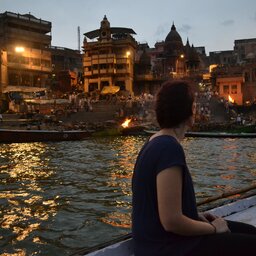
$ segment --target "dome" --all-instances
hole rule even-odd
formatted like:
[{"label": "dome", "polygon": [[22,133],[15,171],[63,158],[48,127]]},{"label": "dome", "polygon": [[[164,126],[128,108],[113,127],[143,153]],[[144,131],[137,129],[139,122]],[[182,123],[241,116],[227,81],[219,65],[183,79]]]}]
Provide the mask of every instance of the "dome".
[{"label": "dome", "polygon": [[183,43],[181,37],[177,31],[175,25],[173,24],[171,28],[171,30],[168,34],[165,40],[164,46],[164,50],[167,55],[172,56],[179,56],[183,51]]},{"label": "dome", "polygon": [[171,28],[171,30],[168,34],[165,40],[165,43],[172,42],[178,42],[182,44],[183,44],[182,41],[181,37],[177,31],[176,32],[176,28],[174,24],[173,24]]}]

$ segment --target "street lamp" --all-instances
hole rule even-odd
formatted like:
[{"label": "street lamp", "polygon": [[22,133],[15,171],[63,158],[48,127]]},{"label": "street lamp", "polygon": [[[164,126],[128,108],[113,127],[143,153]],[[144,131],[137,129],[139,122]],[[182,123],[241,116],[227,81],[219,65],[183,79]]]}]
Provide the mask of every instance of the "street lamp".
[{"label": "street lamp", "polygon": [[183,77],[184,75],[184,58],[185,58],[184,54],[180,54],[177,59],[176,62],[176,75],[180,77]]},{"label": "street lamp", "polygon": [[[18,86],[20,86],[21,74],[21,59],[19,58],[18,64],[19,64],[18,70],[19,68],[18,77]],[[25,48],[21,46],[16,46],[15,48],[15,52],[19,54],[23,53],[25,50]],[[22,56],[18,56],[20,57]]]},{"label": "street lamp", "polygon": [[16,47],[15,48],[15,52],[20,53],[24,52],[25,51],[24,47],[18,46]]}]

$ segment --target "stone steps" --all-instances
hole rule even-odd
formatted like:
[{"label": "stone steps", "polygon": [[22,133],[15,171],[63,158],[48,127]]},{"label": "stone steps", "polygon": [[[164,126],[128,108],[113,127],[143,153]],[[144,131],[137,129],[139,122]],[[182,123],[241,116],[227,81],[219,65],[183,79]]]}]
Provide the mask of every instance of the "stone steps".
[{"label": "stone steps", "polygon": [[102,102],[104,103],[97,103],[93,104],[93,108],[92,112],[83,110],[76,113],[72,113],[69,117],[65,117],[61,118],[62,121],[67,122],[103,122],[108,120],[112,120],[115,118],[115,114],[118,109],[118,105],[114,105],[106,103]]}]

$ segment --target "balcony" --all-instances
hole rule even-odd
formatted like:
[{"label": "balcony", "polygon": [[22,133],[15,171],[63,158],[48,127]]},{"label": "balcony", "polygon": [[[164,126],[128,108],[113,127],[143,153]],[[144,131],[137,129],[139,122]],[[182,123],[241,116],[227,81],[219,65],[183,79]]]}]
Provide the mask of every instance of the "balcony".
[{"label": "balcony", "polygon": [[106,69],[100,69],[100,74],[107,74],[108,72],[108,70]]},{"label": "balcony", "polygon": [[83,65],[85,67],[91,67],[91,62],[86,62],[88,61],[85,62],[84,60]]},{"label": "balcony", "polygon": [[127,69],[117,69],[116,72],[116,74],[128,74],[129,72],[129,70]]},{"label": "balcony", "polygon": [[93,70],[92,73],[94,75],[99,75],[99,70]]},{"label": "balcony", "polygon": [[39,71],[48,72],[48,73],[52,72],[52,68],[51,67],[47,67],[42,65],[39,65],[41,66],[29,64],[15,63],[9,62],[8,65],[8,67],[13,69],[20,70],[21,72],[25,70],[30,71]]},{"label": "balcony", "polygon": [[97,58],[102,58],[106,59],[111,58],[115,58],[115,54],[101,54],[97,55],[93,55],[92,58],[96,57]]},{"label": "balcony", "polygon": [[86,76],[91,76],[92,75],[92,71],[85,71],[84,74]]},{"label": "balcony", "polygon": [[40,70],[42,71],[51,73],[52,72],[52,68],[50,67],[48,67],[42,66]]},{"label": "balcony", "polygon": [[100,69],[100,74],[115,74],[116,73],[116,69],[112,68],[107,68],[109,69]]},{"label": "balcony", "polygon": [[91,62],[91,57],[84,57],[84,62]]},{"label": "balcony", "polygon": [[[112,55],[107,57],[107,58],[102,55],[95,55],[91,57],[93,58],[86,57],[84,61],[85,62],[89,64],[89,61],[92,65],[95,64],[112,64],[116,63],[116,59],[112,56],[114,54],[110,54]],[[89,66],[88,64],[87,66]]]},{"label": "balcony", "polygon": [[116,74],[116,69],[114,68],[109,68],[108,71],[109,74]]},{"label": "balcony", "polygon": [[95,65],[99,64],[99,60],[98,59],[94,59],[91,61],[91,65]]},{"label": "balcony", "polygon": [[116,64],[127,64],[128,63],[128,59],[126,58],[119,58],[121,59],[116,59]]},{"label": "balcony", "polygon": [[17,39],[17,38],[22,41],[26,41],[29,39],[30,42],[41,42],[39,43],[50,45],[51,43],[51,37],[50,35],[42,34],[30,31],[23,30],[9,27],[7,31],[8,37],[14,41],[18,40]]}]

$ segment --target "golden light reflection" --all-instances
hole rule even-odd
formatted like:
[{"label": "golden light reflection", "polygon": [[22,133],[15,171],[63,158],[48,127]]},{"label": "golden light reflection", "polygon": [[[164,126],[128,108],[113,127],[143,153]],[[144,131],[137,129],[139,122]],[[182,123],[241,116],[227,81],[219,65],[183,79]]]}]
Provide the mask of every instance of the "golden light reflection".
[{"label": "golden light reflection", "polygon": [[116,159],[114,160],[116,161],[114,165],[115,167],[110,173],[110,179],[106,182],[108,182],[108,186],[121,188],[123,194],[129,196],[131,196],[131,180],[133,171],[134,163],[134,158],[136,154],[137,156],[138,151],[138,147],[136,146],[135,139],[132,137],[128,137],[124,140],[120,140],[120,146],[119,144],[120,151],[119,151]]},{"label": "golden light reflection", "polygon": [[33,196],[30,198],[23,201],[28,204],[33,204],[33,203],[41,201],[43,199],[42,196]]},{"label": "golden light reflection", "polygon": [[[115,207],[115,211],[108,214],[107,213],[105,217],[101,218],[101,221],[109,225],[116,227],[127,228],[131,227],[131,200],[131,180],[133,172],[134,164],[134,160],[138,152],[139,148],[136,144],[141,142],[138,142],[138,138],[131,137],[127,137],[118,140],[118,152],[115,159],[109,164],[115,167],[109,173],[109,178],[107,181],[108,186],[116,189],[116,193],[121,194],[118,201],[112,202]],[[126,209],[127,213],[120,212]],[[122,200],[119,199],[122,198]]]},{"label": "golden light reflection", "polygon": [[12,227],[13,223],[15,223],[18,219],[19,221],[19,217],[17,215],[9,214],[8,215],[4,215],[1,222],[1,228],[8,229],[10,229]]},{"label": "golden light reflection", "polygon": [[228,175],[221,175],[221,178],[224,180],[233,180],[235,177],[235,175],[230,175],[232,174]]},{"label": "golden light reflection", "polygon": [[230,191],[234,189],[235,188],[230,185],[214,185],[216,186],[212,186],[217,189],[217,191],[221,192],[221,193],[225,191]]},{"label": "golden light reflection", "polygon": [[39,228],[40,224],[38,223],[33,223],[35,224],[31,224],[26,227],[27,228],[15,227],[13,228],[13,232],[17,234],[18,235],[16,239],[16,240],[21,241],[25,239],[29,234],[35,230],[37,230]]},{"label": "golden light reflection", "polygon": [[18,249],[15,253],[10,254],[8,253],[4,253],[0,255],[2,256],[26,256],[26,251],[24,250]]},{"label": "golden light reflection", "polygon": [[[24,180],[36,180],[42,177],[40,176],[47,177],[53,173],[49,172],[41,172],[46,163],[49,159],[44,159],[44,155],[46,151],[45,145],[42,143],[18,143],[16,144],[10,144],[10,153],[9,158],[12,164],[12,168],[10,169],[9,174],[11,178],[18,178]],[[33,189],[40,190],[40,186],[36,188],[37,184],[34,184]]]},{"label": "golden light reflection", "polygon": [[101,221],[114,227],[129,228],[131,228],[131,214],[127,213],[114,212],[106,215],[106,217],[102,218],[101,217]]},{"label": "golden light reflection", "polygon": [[[49,158],[47,152],[47,144],[41,143],[19,143],[6,145],[4,149],[0,151],[0,157],[3,156],[9,164],[1,165],[1,173],[5,179],[1,182],[9,184],[9,190],[1,191],[0,193],[0,197],[7,206],[7,208],[3,207],[0,224],[0,228],[5,229],[15,234],[10,242],[13,243],[27,239],[33,231],[40,229],[42,221],[47,220],[58,213],[58,196],[53,196],[53,198],[44,198],[43,193],[45,188],[42,184],[42,181],[46,180],[53,175],[53,169],[49,170]],[[21,250],[10,255],[26,255],[25,251]],[[42,243],[39,238],[33,237],[33,243]]]}]

